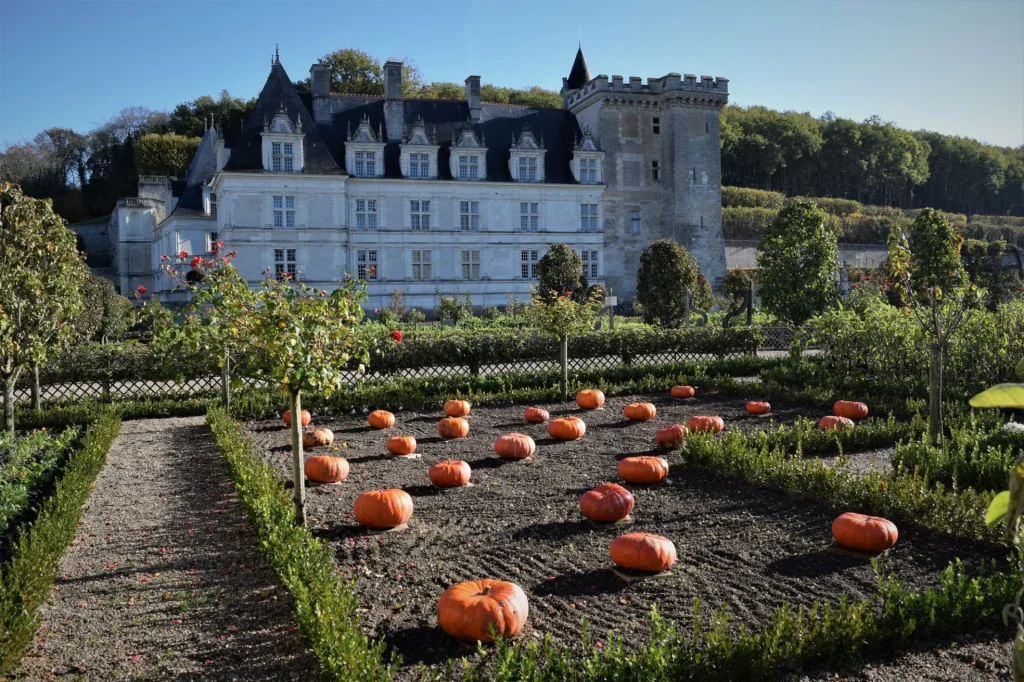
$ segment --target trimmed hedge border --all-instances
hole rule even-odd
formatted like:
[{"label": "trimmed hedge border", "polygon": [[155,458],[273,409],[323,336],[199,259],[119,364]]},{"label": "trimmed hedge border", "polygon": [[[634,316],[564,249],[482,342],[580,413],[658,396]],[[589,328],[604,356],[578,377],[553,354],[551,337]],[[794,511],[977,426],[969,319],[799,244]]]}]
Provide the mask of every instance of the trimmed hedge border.
[{"label": "trimmed hedge border", "polygon": [[38,610],[47,598],[57,573],[59,560],[74,537],[83,505],[89,496],[96,477],[106,461],[107,452],[120,431],[120,412],[114,408],[109,408],[98,416],[85,435],[81,447],[71,453],[53,493],[44,502],[34,522],[21,527],[9,561],[0,571],[0,673],[8,673],[18,666],[39,625]]},{"label": "trimmed hedge border", "polygon": [[311,645],[325,673],[333,680],[371,682],[391,680],[392,667],[398,661],[384,662],[385,644],[381,641],[373,642],[361,631],[353,585],[335,573],[332,553],[304,527],[295,526],[294,505],[275,471],[252,453],[250,442],[243,437],[239,424],[218,406],[207,413],[207,422],[215,437],[217,445],[227,461],[239,495],[247,509],[265,555],[281,581],[293,596],[301,631]]},{"label": "trimmed hedge border", "polygon": [[44,428],[60,428],[75,425],[86,425],[92,423],[100,414],[114,406],[121,414],[123,420],[170,417],[202,416],[218,400],[189,398],[174,400],[146,400],[109,403],[86,399],[70,405],[49,407],[39,410],[33,410],[28,408],[18,409],[15,414],[17,430],[25,430]]}]

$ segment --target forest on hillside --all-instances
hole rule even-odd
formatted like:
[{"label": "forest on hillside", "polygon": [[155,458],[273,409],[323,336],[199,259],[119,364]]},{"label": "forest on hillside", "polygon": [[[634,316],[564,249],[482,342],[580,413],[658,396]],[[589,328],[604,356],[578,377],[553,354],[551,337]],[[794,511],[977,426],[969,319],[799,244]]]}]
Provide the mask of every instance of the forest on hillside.
[{"label": "forest on hillside", "polygon": [[[1024,147],[1010,148],[983,144],[973,139],[923,131],[908,131],[874,117],[860,123],[827,113],[817,118],[808,113],[781,112],[763,107],[726,106],[721,116],[722,184],[800,195],[855,200],[862,203],[906,209],[932,207],[953,213],[1024,216]],[[121,197],[135,196],[139,173],[184,174],[209,119],[216,119],[224,129],[236,129],[255,104],[255,98],[238,98],[223,90],[217,98],[207,95],[179,104],[169,112],[131,106],[89,132],[50,127],[26,142],[9,145],[0,155],[0,180],[19,183],[30,196],[53,198],[55,211],[72,223],[107,215]],[[383,95],[383,62],[360,50],[342,49],[324,56],[319,62],[332,67],[332,93]],[[559,93],[536,86],[520,89],[483,84],[483,101],[541,107],[561,107]],[[425,81],[414,62],[406,59],[403,82],[406,98],[464,99],[463,84]],[[308,79],[295,83],[300,90],[308,90]]]}]

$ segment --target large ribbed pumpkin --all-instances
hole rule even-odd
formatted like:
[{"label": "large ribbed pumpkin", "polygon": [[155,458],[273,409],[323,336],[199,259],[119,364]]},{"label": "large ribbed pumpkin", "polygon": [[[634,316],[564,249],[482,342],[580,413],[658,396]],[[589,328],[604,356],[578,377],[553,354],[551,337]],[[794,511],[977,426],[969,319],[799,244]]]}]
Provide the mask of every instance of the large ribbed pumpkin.
[{"label": "large ribbed pumpkin", "polygon": [[463,438],[467,436],[469,432],[469,424],[464,418],[447,417],[440,420],[437,424],[437,432],[444,439]]},{"label": "large ribbed pumpkin", "polygon": [[612,561],[618,565],[628,569],[649,572],[657,572],[666,570],[674,564],[677,558],[675,546],[671,541],[664,537],[647,533],[630,533],[618,537],[611,542],[610,553]]},{"label": "large ribbed pumpkin", "polygon": [[443,592],[437,603],[438,624],[450,637],[463,642],[493,642],[494,636],[511,637],[520,632],[528,618],[528,600],[522,589],[513,583],[489,579],[459,583]]},{"label": "large ribbed pumpkin", "polygon": [[547,427],[547,433],[553,438],[557,440],[575,440],[583,437],[586,432],[586,426],[582,419],[572,416],[551,420]]},{"label": "large ribbed pumpkin", "polygon": [[578,392],[576,396],[576,402],[579,407],[583,409],[596,409],[602,407],[605,403],[605,397],[602,391],[595,389],[586,389]]},{"label": "large ribbed pumpkin", "polygon": [[519,433],[511,433],[499,437],[494,443],[493,447],[495,452],[503,459],[526,459],[530,457],[534,454],[536,448],[535,443],[531,437],[527,435]]},{"label": "large ribbed pumpkin", "polygon": [[622,459],[618,465],[618,471],[621,478],[628,483],[641,484],[651,484],[660,482],[667,477],[669,465],[664,458],[652,456],[638,456]]},{"label": "large ribbed pumpkin", "polygon": [[889,520],[879,517],[874,517],[852,512],[840,514],[832,523],[832,535],[839,544],[856,550],[876,553],[884,551],[892,547],[898,539],[898,531],[896,526]]},{"label": "large ribbed pumpkin", "polygon": [[762,415],[769,414],[771,410],[770,404],[768,402],[758,401],[748,401],[745,406],[747,413],[755,415]]},{"label": "large ribbed pumpkin", "polygon": [[691,398],[695,395],[695,391],[693,387],[688,385],[676,385],[671,388],[670,393],[672,398],[679,399],[686,399]]},{"label": "large ribbed pumpkin", "polygon": [[465,485],[469,482],[471,475],[471,467],[467,462],[459,460],[446,460],[433,465],[429,468],[428,475],[432,483],[439,487],[456,487]]},{"label": "large ribbed pumpkin", "polygon": [[364,492],[356,500],[354,506],[354,516],[359,523],[370,528],[379,529],[394,528],[407,522],[413,513],[413,502],[411,496],[401,489],[387,489]]},{"label": "large ribbed pumpkin", "polygon": [[368,416],[368,422],[369,426],[375,429],[385,429],[393,427],[395,424],[395,418],[393,414],[384,410],[374,410]]},{"label": "large ribbed pumpkin", "polygon": [[699,415],[690,418],[687,423],[689,430],[695,432],[701,432],[718,433],[724,429],[724,422],[722,418],[718,416],[713,416]]},{"label": "large ribbed pumpkin", "polygon": [[828,415],[820,419],[818,424],[821,431],[828,431],[832,430],[841,431],[854,428],[854,422],[849,418],[838,416]]},{"label": "large ribbed pumpkin", "polygon": [[683,446],[687,432],[687,428],[679,424],[676,424],[660,429],[656,433],[656,442],[659,447],[665,449],[677,449]]},{"label": "large ribbed pumpkin", "polygon": [[529,407],[524,411],[524,418],[528,423],[539,424],[548,421],[549,417],[548,411],[539,408]]},{"label": "large ribbed pumpkin", "polygon": [[409,456],[416,452],[417,442],[413,436],[407,435],[405,436],[392,436],[386,442],[386,447],[389,452],[395,455],[402,456]]},{"label": "large ribbed pumpkin", "polygon": [[443,411],[448,417],[464,417],[470,414],[471,405],[469,401],[449,399],[444,402]]},{"label": "large ribbed pumpkin", "polygon": [[[311,422],[311,414],[306,410],[301,410],[301,426],[308,426]],[[282,416],[282,420],[285,425],[291,426],[291,410],[286,410]]]},{"label": "large ribbed pumpkin", "polygon": [[631,421],[647,421],[653,419],[656,415],[656,409],[653,404],[645,402],[627,404],[624,409],[624,416]]},{"label": "large ribbed pumpkin", "polygon": [[840,400],[834,403],[833,409],[836,416],[844,417],[853,420],[858,420],[866,418],[869,412],[867,404],[860,402]]},{"label": "large ribbed pumpkin", "polygon": [[586,518],[598,523],[612,523],[627,517],[634,507],[634,496],[625,488],[617,484],[607,483],[583,494],[580,499],[579,504],[581,512]]},{"label": "large ribbed pumpkin", "polygon": [[333,432],[325,428],[317,428],[303,434],[303,445],[310,448],[328,446],[334,443],[334,436]]},{"label": "large ribbed pumpkin", "polygon": [[307,478],[313,481],[323,483],[335,483],[344,480],[349,472],[349,464],[344,458],[334,456],[318,455],[306,459],[304,466],[304,472]]}]

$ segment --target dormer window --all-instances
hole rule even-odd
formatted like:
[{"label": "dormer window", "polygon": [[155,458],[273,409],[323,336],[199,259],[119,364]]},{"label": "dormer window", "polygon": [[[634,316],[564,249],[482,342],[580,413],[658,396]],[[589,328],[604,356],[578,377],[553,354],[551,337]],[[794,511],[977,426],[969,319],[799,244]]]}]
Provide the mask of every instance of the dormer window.
[{"label": "dormer window", "polygon": [[538,142],[528,126],[524,126],[518,139],[514,135],[510,152],[509,171],[513,178],[520,182],[544,182],[544,156],[546,151],[543,147],[543,138]]},{"label": "dormer window", "polygon": [[302,172],[302,142],[304,135],[302,134],[301,117],[297,115],[294,124],[287,111],[282,107],[274,117],[272,121],[265,119],[264,128],[261,134],[263,141],[264,168],[274,173],[289,173]]},{"label": "dormer window", "polygon": [[487,149],[482,134],[479,139],[472,128],[466,128],[453,138],[450,162],[450,170],[453,177],[459,180],[474,181],[487,179],[486,166],[485,162]]},{"label": "dormer window", "polygon": [[429,172],[429,162],[430,156],[427,154],[415,153],[410,155],[409,177],[414,178],[426,178],[430,177]]},{"label": "dormer window", "polygon": [[580,182],[583,184],[597,184],[597,159],[592,158],[590,159],[580,159]]},{"label": "dormer window", "polygon": [[364,116],[354,135],[350,128],[346,141],[346,167],[353,176],[360,177],[381,177],[384,173],[383,163],[384,153],[383,137],[379,125],[377,133],[372,129],[368,116]]},{"label": "dormer window", "polygon": [[369,151],[367,152],[361,152],[357,151],[355,154],[355,170],[354,174],[358,177],[372,177],[376,176],[376,152]]},{"label": "dormer window", "polygon": [[459,165],[458,178],[461,180],[477,180],[479,177],[479,155],[459,155]]},{"label": "dormer window", "polygon": [[217,216],[217,197],[216,193],[211,193],[209,201],[209,215],[214,218],[218,217]]},{"label": "dormer window", "polygon": [[[577,142],[571,163],[571,167],[576,180],[581,184],[599,184],[603,182],[603,174],[602,169],[604,153],[598,149],[597,145],[588,126],[584,131],[584,137]],[[656,162],[652,167],[652,174],[657,178],[659,170]]]},{"label": "dormer window", "polygon": [[519,172],[518,177],[519,181],[536,182],[537,180],[537,158],[520,158],[519,160]]},{"label": "dormer window", "polygon": [[421,116],[417,118],[408,137],[400,144],[400,163],[403,175],[408,178],[421,179],[437,178],[436,160],[439,147],[433,137],[427,135],[426,127]]}]

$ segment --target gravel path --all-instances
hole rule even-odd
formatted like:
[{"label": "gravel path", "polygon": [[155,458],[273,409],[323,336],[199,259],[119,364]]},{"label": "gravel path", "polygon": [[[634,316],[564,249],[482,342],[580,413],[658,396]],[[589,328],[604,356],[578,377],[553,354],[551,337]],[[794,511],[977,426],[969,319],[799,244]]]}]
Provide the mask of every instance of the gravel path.
[{"label": "gravel path", "polygon": [[15,680],[304,680],[316,680],[318,665],[296,630],[291,600],[259,553],[244,510],[233,489],[229,473],[202,418],[125,421],[83,513],[78,536],[61,561],[61,574],[42,613],[42,627]]}]

